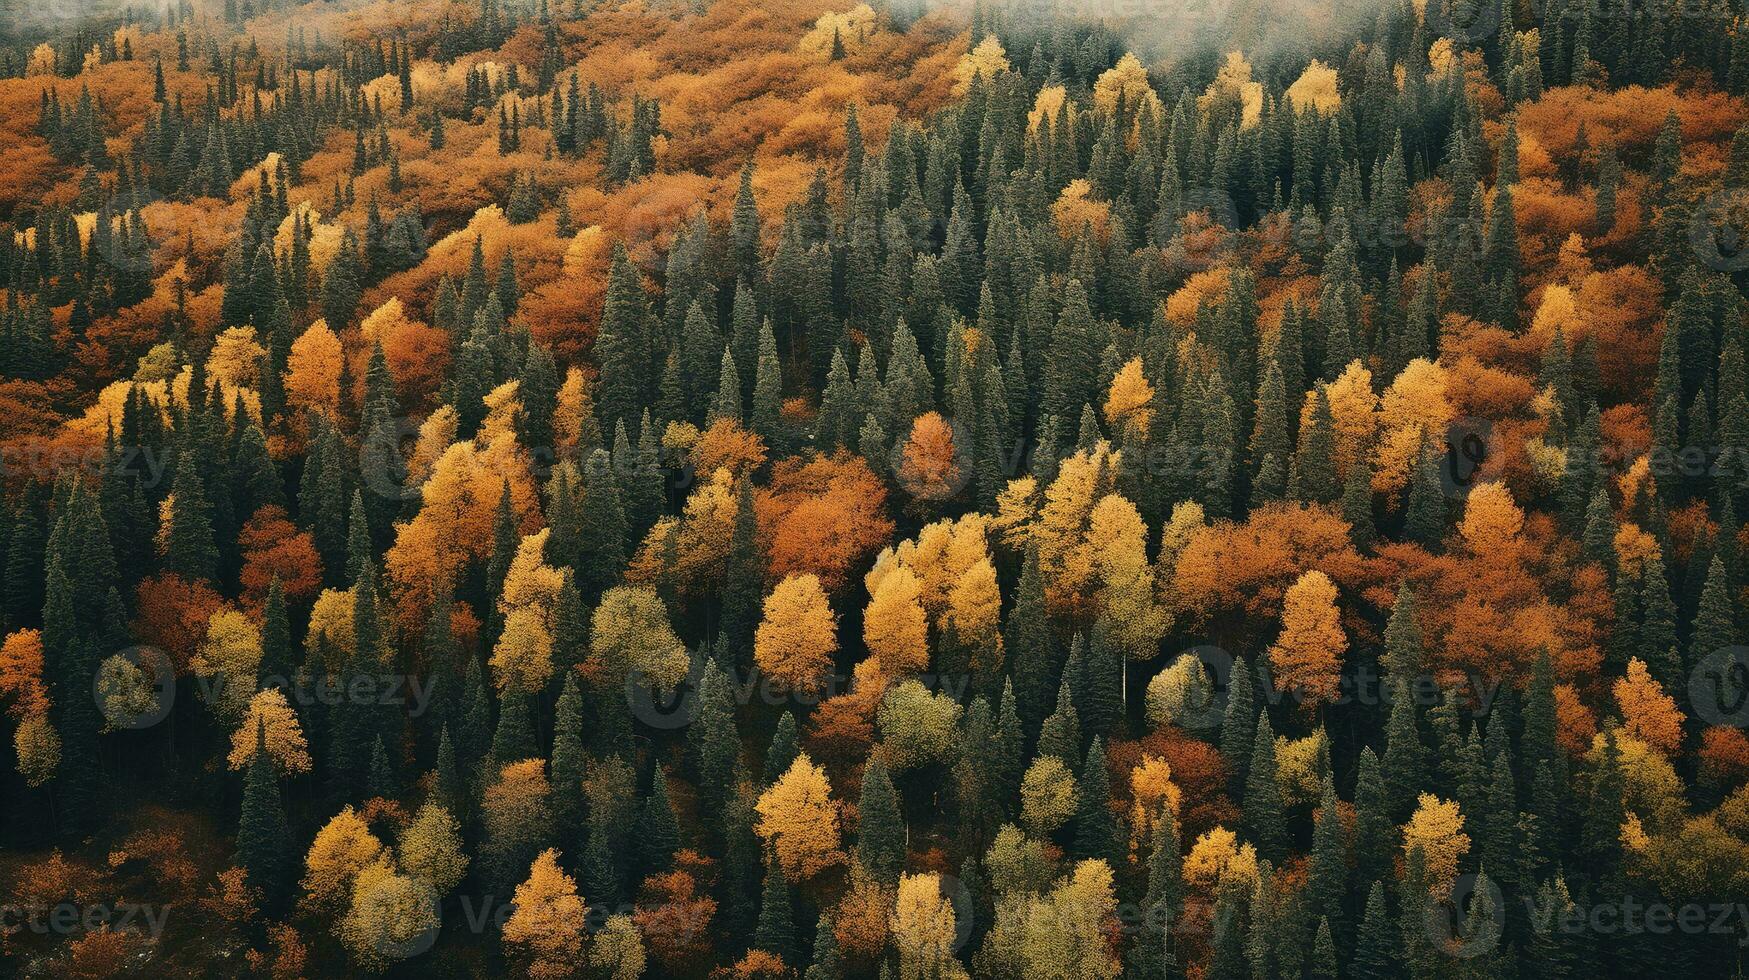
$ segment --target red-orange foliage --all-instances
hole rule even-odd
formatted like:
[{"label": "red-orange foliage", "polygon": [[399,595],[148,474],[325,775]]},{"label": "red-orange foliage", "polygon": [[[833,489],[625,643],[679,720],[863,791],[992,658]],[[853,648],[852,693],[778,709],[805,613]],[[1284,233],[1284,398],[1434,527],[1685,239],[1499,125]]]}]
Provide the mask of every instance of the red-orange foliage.
[{"label": "red-orange foliage", "polygon": [[204,635],[212,613],[226,606],[225,600],[203,581],[192,582],[172,573],[163,573],[141,581],[137,594],[138,613],[131,629],[143,642],[157,647],[169,654],[179,674],[185,671],[189,660]]},{"label": "red-orange foliage", "polygon": [[1268,623],[1274,621],[1286,590],[1303,573],[1316,567],[1346,589],[1360,584],[1365,567],[1350,538],[1348,524],[1328,507],[1277,502],[1254,510],[1244,523],[1222,522],[1196,531],[1177,559],[1173,580],[1176,597],[1182,608],[1200,617],[1239,616],[1247,623]]},{"label": "red-orange foliage", "polygon": [[710,957],[711,924],[717,910],[717,901],[700,893],[694,875],[684,869],[646,878],[632,917],[649,946],[650,955],[672,975],[688,975],[708,964]]},{"label": "red-orange foliage", "polygon": [[1204,741],[1190,737],[1174,729],[1164,729],[1132,741],[1113,741],[1108,753],[1108,763],[1114,774],[1123,774],[1123,778],[1112,777],[1111,784],[1119,793],[1116,802],[1126,807],[1130,783],[1127,774],[1140,764],[1143,757],[1151,755],[1164,759],[1170,767],[1173,782],[1181,788],[1181,810],[1179,816],[1182,838],[1187,841],[1215,826],[1232,824],[1240,815],[1226,792],[1228,773],[1226,762],[1215,747]]},{"label": "red-orange foliage", "polygon": [[322,583],[322,567],[310,533],[300,529],[287,519],[286,512],[275,504],[261,507],[245,524],[238,535],[238,543],[244,557],[240,578],[247,604],[255,606],[264,601],[273,579],[277,575],[287,601],[300,600],[314,596]]},{"label": "red-orange foliage", "polygon": [[774,467],[770,486],[757,492],[755,506],[760,532],[767,546],[770,579],[777,580],[789,575],[815,574],[828,592],[838,592],[846,583],[854,567],[885,543],[895,528],[885,511],[886,488],[861,457],[840,453],[835,456],[785,460]]}]

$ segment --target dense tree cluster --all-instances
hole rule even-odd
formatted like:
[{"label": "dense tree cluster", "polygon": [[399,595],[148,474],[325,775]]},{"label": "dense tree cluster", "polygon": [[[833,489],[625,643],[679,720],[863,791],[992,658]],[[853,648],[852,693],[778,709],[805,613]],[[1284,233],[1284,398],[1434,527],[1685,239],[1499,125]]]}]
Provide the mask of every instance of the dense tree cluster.
[{"label": "dense tree cluster", "polygon": [[1214,46],[1156,45],[1145,28],[980,4],[970,11],[560,0],[345,4],[186,0],[157,14],[127,13],[0,35],[0,476],[0,835],[6,880],[27,910],[132,898],[173,910],[166,934],[136,925],[0,941],[0,963],[95,976],[154,968],[281,977],[407,971],[569,977],[1507,978],[1741,973],[1749,867],[1749,739],[1743,732],[1749,485],[1749,260],[1749,29],[1721,3],[1675,16],[1575,2],[1386,4],[1281,43],[1246,29]]}]

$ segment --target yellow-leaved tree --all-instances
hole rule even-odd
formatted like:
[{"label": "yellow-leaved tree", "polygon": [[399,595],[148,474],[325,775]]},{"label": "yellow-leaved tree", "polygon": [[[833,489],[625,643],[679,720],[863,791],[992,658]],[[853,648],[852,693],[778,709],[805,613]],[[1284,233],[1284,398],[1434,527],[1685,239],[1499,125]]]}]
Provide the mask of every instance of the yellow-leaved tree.
[{"label": "yellow-leaved tree", "polygon": [[503,923],[502,938],[524,975],[542,980],[556,980],[574,975],[577,964],[581,961],[584,943],[585,907],[574,880],[558,867],[558,851],[550,848],[541,852],[531,865],[528,878],[516,887],[514,895],[514,913]]},{"label": "yellow-leaved tree", "polygon": [[818,577],[811,574],[785,576],[765,599],[762,620],[755,633],[755,659],[759,669],[784,689],[810,693],[819,690],[837,647],[836,619]]},{"label": "yellow-leaved tree", "polygon": [[338,408],[339,386],[344,356],[340,340],[323,320],[317,319],[291,344],[283,384],[287,406],[295,409],[308,410],[330,418]]},{"label": "yellow-leaved tree", "polygon": [[1308,706],[1317,707],[1334,700],[1338,692],[1341,658],[1349,645],[1335,604],[1337,587],[1324,572],[1314,569],[1302,574],[1289,588],[1284,598],[1281,634],[1268,651],[1275,681],[1281,688],[1300,692]]},{"label": "yellow-leaved tree", "polygon": [[813,763],[803,751],[796,758],[785,773],[762,794],[756,804],[758,834],[774,851],[786,879],[795,882],[807,879],[842,860],[838,805],[831,799],[831,788],[824,769]]},{"label": "yellow-leaved tree", "polygon": [[438,896],[445,895],[459,883],[466,871],[469,861],[464,851],[458,823],[445,807],[437,803],[427,802],[421,806],[410,823],[402,830],[397,843],[397,852],[400,864],[408,873],[426,882]]},{"label": "yellow-leaved tree", "polygon": [[232,734],[228,765],[231,770],[243,769],[252,760],[258,747],[258,732],[264,732],[266,751],[281,773],[290,774],[309,773],[312,762],[298,717],[279,688],[268,688],[257,692],[249,702],[247,712]]},{"label": "yellow-leaved tree", "polygon": [[342,913],[351,897],[353,882],[364,869],[374,864],[383,852],[383,844],[370,830],[365,820],[350,806],[346,806],[318,832],[305,858],[305,873],[301,883],[304,905],[315,914],[331,919]]},{"label": "yellow-leaved tree", "polygon": [[1678,708],[1674,700],[1650,674],[1645,662],[1636,657],[1629,660],[1625,677],[1615,680],[1612,692],[1622,716],[1624,729],[1630,734],[1668,757],[1675,757],[1681,750],[1685,716]]},{"label": "yellow-leaved tree", "polygon": [[923,671],[929,666],[928,622],[921,601],[921,587],[918,578],[908,567],[901,566],[882,576],[871,589],[871,597],[865,612],[863,629],[864,641],[871,654],[879,659],[889,673],[898,674]]},{"label": "yellow-leaved tree", "polygon": [[425,882],[397,871],[390,856],[385,853],[359,872],[353,882],[350,906],[335,927],[339,937],[358,965],[372,971],[380,971],[395,962],[420,950],[424,939],[430,938],[440,924],[435,893]]},{"label": "yellow-leaved tree", "polygon": [[951,901],[942,892],[940,875],[933,873],[902,875],[898,885],[892,921],[893,938],[900,956],[900,975],[903,980],[949,980],[966,977],[965,968],[953,957],[953,946],[956,935],[955,912]]},{"label": "yellow-leaved tree", "polygon": [[591,656],[610,678],[624,678],[628,671],[637,671],[652,687],[665,691],[672,690],[686,675],[690,661],[684,646],[673,629],[665,603],[654,589],[644,586],[617,586],[604,594],[592,617],[591,626]]},{"label": "yellow-leaved tree", "polygon": [[262,656],[261,634],[256,624],[240,611],[222,609],[210,614],[205,638],[190,662],[190,670],[209,681],[209,704],[222,720],[229,722],[239,718],[247,709],[256,690],[257,675]]},{"label": "yellow-leaved tree", "polygon": [[1445,887],[1456,877],[1458,863],[1469,850],[1472,839],[1463,831],[1465,820],[1456,801],[1443,800],[1430,793],[1419,794],[1417,808],[1403,828],[1405,854],[1417,847],[1422,849],[1428,882],[1437,888]]}]

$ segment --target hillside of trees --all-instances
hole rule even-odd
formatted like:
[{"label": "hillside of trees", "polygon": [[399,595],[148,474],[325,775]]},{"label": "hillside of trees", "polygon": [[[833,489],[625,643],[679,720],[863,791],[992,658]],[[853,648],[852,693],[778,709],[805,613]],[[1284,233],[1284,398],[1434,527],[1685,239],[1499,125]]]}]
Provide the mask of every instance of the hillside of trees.
[{"label": "hillside of trees", "polygon": [[1184,10],[826,0],[183,0],[10,10],[0,21],[0,974],[25,977],[492,977],[715,980],[1500,980],[1744,976],[1749,927],[1749,16],[1728,0],[1639,5],[1556,0],[1189,4]]}]

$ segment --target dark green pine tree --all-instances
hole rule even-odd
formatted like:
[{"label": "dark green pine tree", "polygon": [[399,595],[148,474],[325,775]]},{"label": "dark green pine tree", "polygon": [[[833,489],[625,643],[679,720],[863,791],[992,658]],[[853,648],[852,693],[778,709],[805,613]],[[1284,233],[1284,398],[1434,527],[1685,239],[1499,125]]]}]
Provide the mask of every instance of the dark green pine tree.
[{"label": "dark green pine tree", "polygon": [[1315,817],[1311,851],[1309,856],[1306,898],[1312,908],[1323,911],[1334,933],[1346,940],[1342,912],[1347,896],[1348,862],[1333,775],[1325,771],[1320,803]]},{"label": "dark green pine tree", "polygon": [[907,829],[900,808],[897,793],[886,767],[878,755],[871,759],[865,769],[858,805],[858,838],[856,856],[861,865],[878,881],[890,887],[896,886],[905,866],[907,851]]},{"label": "dark green pine tree", "polygon": [[289,685],[295,669],[294,657],[295,652],[282,588],[277,573],[270,582],[268,595],[264,606],[261,633],[262,657],[259,668],[259,676],[265,684],[275,686]]},{"label": "dark green pine tree", "polygon": [[1350,537],[1358,548],[1365,549],[1371,545],[1377,536],[1373,515],[1372,468],[1363,456],[1350,463],[1341,498],[1341,514],[1350,526]]},{"label": "dark green pine tree", "polygon": [[[1697,669],[1717,652],[1735,644],[1737,635],[1734,619],[1730,577],[1721,556],[1715,553],[1710,561],[1700,597],[1690,640],[1686,668],[1691,672]],[[1687,684],[1678,683],[1675,690],[1666,685],[1665,690],[1677,698],[1680,705],[1686,708]]]},{"label": "dark green pine tree", "polygon": [[1080,640],[1078,636],[1065,670],[1065,676],[1059,688],[1055,711],[1041,723],[1036,752],[1036,757],[1057,756],[1072,773],[1078,769],[1082,760],[1080,752],[1080,725],[1068,680],[1069,676],[1078,670]]},{"label": "dark green pine tree", "polygon": [[1043,580],[1036,549],[1029,549],[1017,588],[1015,598],[1004,627],[1004,639],[1013,663],[1013,690],[1016,709],[1028,733],[1036,733],[1050,709],[1054,688],[1052,676],[1056,663],[1053,638],[1045,607]]},{"label": "dark green pine tree", "polygon": [[1403,974],[1400,947],[1392,932],[1389,917],[1385,905],[1382,881],[1375,880],[1369,890],[1363,916],[1357,936],[1354,955],[1349,965],[1349,977],[1353,980],[1398,980]]},{"label": "dark green pine tree", "polygon": [[1248,660],[1241,656],[1233,662],[1228,683],[1227,699],[1219,735],[1219,749],[1228,766],[1228,785],[1231,796],[1240,796],[1247,781],[1258,715],[1254,702],[1254,692]]},{"label": "dark green pine tree", "polygon": [[1131,975],[1141,977],[1165,977],[1174,980],[1183,976],[1183,965],[1178,958],[1173,934],[1183,913],[1184,884],[1182,872],[1182,845],[1176,816],[1169,807],[1163,806],[1156,820],[1150,842],[1147,884],[1142,903],[1140,927],[1126,957],[1126,962]]},{"label": "dark green pine tree", "polygon": [[1252,501],[1257,503],[1281,499],[1287,492],[1287,466],[1291,453],[1291,442],[1286,391],[1279,363],[1271,361],[1266,368],[1257,396],[1257,406],[1250,446],[1252,489]]},{"label": "dark green pine tree", "polygon": [[786,711],[778,719],[765,757],[764,780],[767,784],[773,783],[787,772],[800,753],[796,720],[793,713]]},{"label": "dark green pine tree", "polygon": [[1422,672],[1424,649],[1418,615],[1418,609],[1414,591],[1406,579],[1401,582],[1386,625],[1385,634],[1386,647],[1382,662],[1387,678],[1392,681],[1403,680],[1413,684]]},{"label": "dark green pine tree", "polygon": [[587,897],[592,907],[612,913],[620,904],[620,883],[611,842],[609,829],[601,825],[600,821],[592,817],[589,824],[580,871],[579,880],[583,895]]},{"label": "dark green pine tree", "polygon": [[585,602],[594,602],[604,592],[618,582],[625,564],[629,528],[614,462],[605,449],[596,449],[587,460],[583,477],[583,491],[578,509],[581,518],[578,535],[581,545],[575,568],[578,589]]},{"label": "dark green pine tree", "polygon": [[375,739],[372,747],[367,785],[371,797],[395,800],[400,794],[400,782],[382,737],[379,733]]},{"label": "dark green pine tree", "polygon": [[1338,499],[1341,483],[1337,475],[1335,456],[1335,433],[1327,392],[1320,386],[1315,396],[1311,423],[1302,436],[1300,444],[1293,458],[1290,493],[1298,499],[1310,502],[1327,503]]},{"label": "dark green pine tree", "polygon": [[812,962],[803,975],[803,980],[842,980],[843,974],[842,957],[837,943],[835,923],[830,913],[822,913],[817,924]]},{"label": "dark green pine tree", "polygon": [[733,791],[732,779],[739,751],[739,739],[733,716],[734,704],[731,681],[715,661],[706,663],[696,696],[696,709],[686,735],[688,753],[693,765],[701,812],[722,812]]},{"label": "dark green pine tree", "polygon": [[291,851],[291,839],[274,765],[266,746],[265,721],[258,719],[256,749],[247,767],[237,839],[237,865],[244,869],[249,886],[260,890],[264,908],[270,910],[280,909],[295,875],[294,858]]},{"label": "dark green pine tree", "polygon": [[208,502],[204,482],[199,471],[198,457],[192,451],[184,451],[176,462],[165,561],[166,569],[192,580],[213,580],[216,576],[219,560],[219,552],[214,536],[211,506]]},{"label": "dark green pine tree", "polygon": [[723,841],[720,895],[724,928],[733,936],[746,937],[755,929],[759,911],[758,899],[762,870],[760,846],[754,832],[754,804],[746,772],[737,760],[730,781],[732,789],[727,804],[720,812],[721,837]]},{"label": "dark green pine tree", "polygon": [[1361,750],[1357,766],[1355,796],[1354,877],[1355,881],[1381,880],[1385,873],[1392,870],[1394,852],[1392,841],[1396,825],[1391,818],[1381,764],[1370,746]]},{"label": "dark green pine tree", "polygon": [[583,826],[585,802],[582,792],[582,782],[586,769],[583,735],[584,719],[584,703],[576,672],[568,672],[561,693],[554,707],[554,735],[550,766],[551,804],[555,829],[561,838],[570,838],[580,832]]},{"label": "dark green pine tree", "polygon": [[507,691],[501,696],[497,724],[492,736],[487,772],[496,773],[502,766],[516,761],[535,757],[537,753],[535,737],[528,695],[513,691]]},{"label": "dark green pine tree", "polygon": [[661,767],[657,766],[652,776],[651,791],[644,801],[637,819],[634,834],[637,855],[645,874],[664,873],[673,868],[675,852],[681,847],[680,829],[667,788],[667,778]]},{"label": "dark green pine tree", "polygon": [[656,381],[653,358],[652,317],[641,275],[632,264],[622,244],[615,248],[599,331],[595,342],[601,380],[596,395],[597,413],[603,430],[611,430],[618,424],[634,425],[649,402],[647,395]]},{"label": "dark green pine tree", "polygon": [[1385,788],[1386,811],[1392,824],[1399,824],[1409,818],[1422,785],[1427,754],[1419,731],[1417,706],[1409,681],[1398,679],[1389,684],[1391,706],[1386,736],[1386,748],[1382,766]]},{"label": "dark green pine tree", "polygon": [[1073,854],[1080,859],[1103,859],[1112,867],[1121,866],[1123,854],[1119,845],[1118,832],[1111,809],[1110,777],[1101,738],[1095,735],[1080,771],[1077,792],[1077,811],[1074,821]]},{"label": "dark green pine tree", "polygon": [[1249,762],[1242,807],[1244,822],[1257,846],[1259,856],[1277,862],[1285,855],[1288,842],[1284,810],[1278,782],[1274,734],[1266,712],[1259,712],[1257,720],[1255,736]]},{"label": "dark green pine tree", "polygon": [[1444,536],[1447,516],[1444,486],[1440,477],[1437,451],[1430,448],[1423,451],[1411,476],[1409,493],[1405,511],[1403,534],[1406,539],[1432,551],[1436,551]]},{"label": "dark green pine tree", "polygon": [[479,662],[470,657],[467,663],[465,679],[465,707],[457,732],[456,747],[462,770],[470,775],[470,782],[478,788],[479,782],[478,773],[483,769],[493,736],[492,708],[486,685],[482,682]]},{"label": "dark green pine tree", "polygon": [[1686,686],[1679,650],[1676,623],[1678,613],[1672,598],[1668,578],[1662,560],[1655,554],[1647,559],[1642,567],[1641,620],[1638,632],[1640,651],[1637,655],[1646,662],[1650,674],[1668,692],[1676,690],[1678,686]]},{"label": "dark green pine tree", "polygon": [[1205,976],[1209,980],[1248,980],[1251,975],[1246,955],[1244,922],[1243,921],[1244,899],[1238,885],[1228,885],[1219,888],[1214,905],[1211,944],[1211,957]]},{"label": "dark green pine tree", "polygon": [[758,920],[753,939],[753,947],[780,957],[787,965],[799,962],[800,956],[793,919],[792,900],[781,869],[774,858],[768,861]]},{"label": "dark green pine tree", "polygon": [[1314,939],[1308,974],[1310,980],[1337,980],[1338,976],[1337,955],[1329,917],[1325,916],[1319,918]]},{"label": "dark green pine tree", "polygon": [[1017,800],[1023,774],[1025,732],[1018,711],[1012,678],[1005,680],[998,707],[994,732],[988,757],[991,765],[991,771],[988,776],[993,796],[1005,810],[1012,808]]},{"label": "dark green pine tree", "polygon": [[1041,408],[1044,413],[1066,420],[1076,418],[1083,406],[1101,400],[1096,389],[1099,375],[1099,352],[1103,348],[1085,290],[1079,281],[1071,280],[1065,289],[1062,311],[1052,332],[1045,367],[1045,387]]},{"label": "dark green pine tree", "polygon": [[448,724],[444,724],[440,731],[434,772],[433,801],[443,806],[460,820],[465,819],[469,811],[469,797],[460,774],[454,745]]},{"label": "dark green pine tree", "polygon": [[752,666],[753,638],[762,614],[765,560],[756,515],[752,482],[744,479],[737,490],[737,507],[731,536],[722,589],[719,622],[719,642],[723,645],[727,661],[723,666],[744,673]]},{"label": "dark green pine tree", "polygon": [[1110,638],[1108,628],[1102,621],[1095,624],[1078,679],[1076,705],[1084,737],[1110,737],[1122,717],[1124,708],[1122,690],[1126,667],[1124,655]]},{"label": "dark green pine tree", "polygon": [[1602,758],[1592,772],[1578,840],[1579,854],[1584,860],[1585,877],[1593,883],[1595,891],[1612,894],[1619,888],[1621,850],[1620,827],[1625,817],[1623,796],[1624,776],[1615,728],[1604,728]]}]

